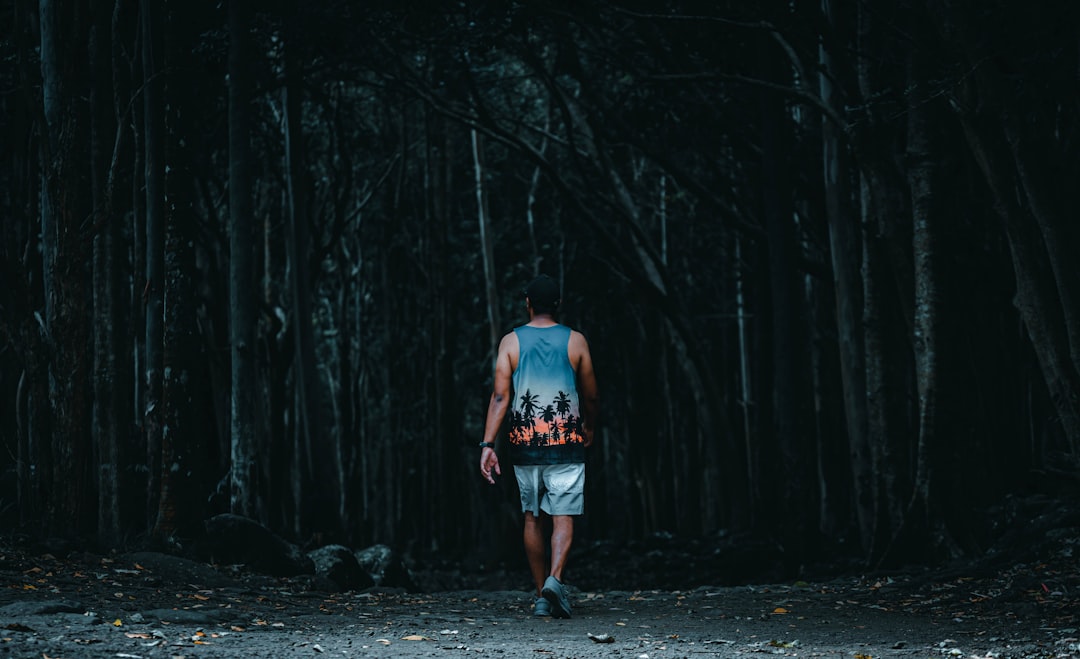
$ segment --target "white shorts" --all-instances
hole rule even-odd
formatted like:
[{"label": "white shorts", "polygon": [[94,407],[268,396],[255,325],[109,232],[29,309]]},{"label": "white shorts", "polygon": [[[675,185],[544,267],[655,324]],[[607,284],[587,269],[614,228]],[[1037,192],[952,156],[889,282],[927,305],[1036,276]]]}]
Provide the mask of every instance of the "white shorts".
[{"label": "white shorts", "polygon": [[584,498],[585,466],[583,462],[570,464],[538,465],[514,466],[515,473],[519,489],[522,508],[522,512],[531,512],[538,517],[541,511],[551,515],[581,515],[584,510]]}]

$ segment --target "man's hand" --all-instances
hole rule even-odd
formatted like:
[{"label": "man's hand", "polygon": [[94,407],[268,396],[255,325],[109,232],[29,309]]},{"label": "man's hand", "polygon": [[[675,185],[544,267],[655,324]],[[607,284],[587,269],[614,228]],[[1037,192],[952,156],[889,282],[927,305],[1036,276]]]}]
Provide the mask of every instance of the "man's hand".
[{"label": "man's hand", "polygon": [[481,452],[480,465],[480,470],[483,477],[491,484],[495,483],[494,475],[501,475],[501,471],[498,458],[495,451],[489,448],[483,448]]}]

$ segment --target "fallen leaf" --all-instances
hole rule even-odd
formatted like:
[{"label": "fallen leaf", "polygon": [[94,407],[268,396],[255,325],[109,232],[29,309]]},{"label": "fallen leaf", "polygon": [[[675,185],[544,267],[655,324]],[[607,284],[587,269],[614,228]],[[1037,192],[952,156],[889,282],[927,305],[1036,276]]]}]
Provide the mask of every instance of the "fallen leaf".
[{"label": "fallen leaf", "polygon": [[415,641],[432,640],[428,638],[421,635],[414,634],[412,635],[407,635],[400,640]]},{"label": "fallen leaf", "polygon": [[614,637],[606,633],[597,635],[592,634],[591,632],[586,635],[595,642],[600,643],[612,643],[616,640]]},{"label": "fallen leaf", "polygon": [[123,625],[122,620],[118,618],[111,624],[116,627],[120,627]]},{"label": "fallen leaf", "polygon": [[786,614],[790,612],[786,609],[782,607],[777,607],[771,612],[774,614]]},{"label": "fallen leaf", "polygon": [[788,642],[772,640],[767,644],[773,647],[782,648],[791,648],[799,646],[797,641]]}]

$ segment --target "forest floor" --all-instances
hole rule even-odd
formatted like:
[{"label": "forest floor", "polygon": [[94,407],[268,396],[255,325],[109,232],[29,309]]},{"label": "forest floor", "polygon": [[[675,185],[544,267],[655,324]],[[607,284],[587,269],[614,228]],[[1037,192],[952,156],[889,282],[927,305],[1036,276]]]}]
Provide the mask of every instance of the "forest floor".
[{"label": "forest floor", "polygon": [[[534,618],[525,574],[513,569],[478,572],[432,569],[413,572],[425,592],[373,588],[359,592],[317,592],[306,581],[253,574],[238,566],[216,566],[152,552],[100,555],[72,552],[60,557],[0,536],[0,657],[45,659],[167,657],[407,657],[596,658],[661,659],[704,656],[733,657],[768,655],[800,657],[911,658],[1080,657],[1080,541],[1074,529],[1065,529],[1038,551],[981,564],[871,576],[851,575],[796,582],[725,586],[709,584],[709,572],[696,572],[695,558],[669,547],[632,564],[623,559],[629,552],[611,552],[607,561],[580,554],[576,585],[572,584],[573,619]],[[642,569],[683,574],[676,586],[632,588]]]}]

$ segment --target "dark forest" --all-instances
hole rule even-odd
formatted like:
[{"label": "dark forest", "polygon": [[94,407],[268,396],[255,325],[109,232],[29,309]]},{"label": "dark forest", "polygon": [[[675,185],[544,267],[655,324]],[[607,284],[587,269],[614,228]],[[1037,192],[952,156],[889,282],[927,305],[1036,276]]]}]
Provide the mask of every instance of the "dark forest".
[{"label": "dark forest", "polygon": [[724,2],[607,0],[427,3],[161,0],[2,0],[0,18],[0,527],[99,549],[144,546],[191,552],[211,516],[241,514],[300,546],[386,544],[412,556],[496,561],[520,556],[520,513],[512,476],[491,487],[480,479],[477,463],[498,338],[526,319],[522,287],[539,272],[553,276],[564,290],[560,319],[589,338],[599,385],[601,412],[590,457],[581,542],[723,537],[778,547],[785,575],[827,560],[870,566],[927,565],[982,555],[1005,531],[996,512],[1020,496],[1074,496],[1080,467],[1080,94],[1079,4],[1037,11],[1021,2],[900,1]]}]

